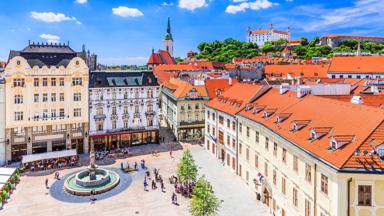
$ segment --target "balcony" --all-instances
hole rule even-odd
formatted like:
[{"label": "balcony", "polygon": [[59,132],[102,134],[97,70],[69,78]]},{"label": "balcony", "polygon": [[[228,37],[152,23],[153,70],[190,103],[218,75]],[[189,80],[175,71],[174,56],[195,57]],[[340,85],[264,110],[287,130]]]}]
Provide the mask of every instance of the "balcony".
[{"label": "balcony", "polygon": [[111,133],[126,132],[141,131],[148,130],[152,130],[159,129],[159,128],[155,126],[151,126],[143,127],[145,126],[140,126],[138,127],[121,128],[113,129],[108,129],[107,128],[106,133]]},{"label": "balcony", "polygon": [[198,125],[205,124],[205,121],[203,120],[199,121],[181,121],[179,125],[181,126],[190,125]]},{"label": "balcony", "polygon": [[105,114],[101,114],[99,115],[95,115],[94,118],[96,120],[103,120],[107,117],[106,116]]},{"label": "balcony", "polygon": [[156,113],[153,111],[149,111],[145,112],[145,115],[147,116],[151,115],[155,115]]}]

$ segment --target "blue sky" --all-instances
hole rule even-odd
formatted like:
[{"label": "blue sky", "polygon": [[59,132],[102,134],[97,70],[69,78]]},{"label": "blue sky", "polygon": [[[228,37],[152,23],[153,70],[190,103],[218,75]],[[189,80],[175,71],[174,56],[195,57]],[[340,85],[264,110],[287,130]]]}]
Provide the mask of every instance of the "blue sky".
[{"label": "blue sky", "polygon": [[23,49],[29,41],[57,41],[64,42],[69,41],[72,48],[79,51],[83,43],[93,52],[98,53],[100,63],[113,64],[144,64],[153,48],[157,49],[161,48],[166,28],[166,17],[171,17],[173,35],[175,42],[175,55],[185,57],[185,53],[190,49],[195,50],[199,42],[204,41],[222,40],[231,37],[241,40],[245,40],[245,31],[248,25],[252,28],[267,28],[272,21],[275,28],[285,30],[289,25],[292,29],[292,38],[298,38],[304,36],[309,38],[329,33],[341,33],[384,36],[384,7],[383,0],[324,0],[320,1],[300,0],[0,0],[0,7],[0,60],[7,60],[10,49]]}]

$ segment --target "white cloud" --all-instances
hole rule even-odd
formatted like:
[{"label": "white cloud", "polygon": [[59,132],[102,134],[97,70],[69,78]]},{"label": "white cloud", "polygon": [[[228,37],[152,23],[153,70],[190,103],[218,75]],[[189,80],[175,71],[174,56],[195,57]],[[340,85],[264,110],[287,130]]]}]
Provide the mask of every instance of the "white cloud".
[{"label": "white cloud", "polygon": [[56,35],[48,34],[41,34],[40,37],[41,38],[45,40],[50,43],[58,43],[60,39],[60,37]]},{"label": "white cloud", "polygon": [[266,9],[276,5],[278,5],[278,3],[274,3],[269,1],[270,0],[258,0],[251,2],[244,2],[241,0],[232,0],[235,2],[243,2],[237,5],[230,5],[226,8],[225,12],[231,14],[235,14],[239,12],[244,12],[249,9],[252,10],[257,10]]},{"label": "white cloud", "polygon": [[84,4],[87,3],[87,0],[76,0],[76,3],[80,4]]},{"label": "white cloud", "polygon": [[81,24],[82,23],[75,18],[77,17],[69,17],[62,13],[44,12],[37,12],[34,11],[30,12],[30,17],[34,19],[49,23],[59,22],[68,21],[73,21],[77,23],[77,24]]},{"label": "white cloud", "polygon": [[205,7],[208,5],[206,1],[207,0],[179,0],[179,5],[178,3],[179,8],[185,9],[188,10],[193,11],[198,8]]},{"label": "white cloud", "polygon": [[172,2],[167,3],[169,2],[164,2],[160,5],[167,7],[168,6],[172,6],[175,4]]},{"label": "white cloud", "polygon": [[242,2],[247,2],[249,0],[233,0],[231,1],[237,3]]},{"label": "white cloud", "polygon": [[145,15],[138,9],[136,8],[131,8],[124,6],[120,6],[116,8],[112,8],[112,13],[118,16],[125,17],[137,17]]},{"label": "white cloud", "polygon": [[[310,10],[312,11],[312,15],[307,15],[306,19],[302,21],[301,20],[294,24],[306,32],[312,32],[322,30],[326,30],[352,28],[368,28],[374,30],[378,30],[378,28],[383,28],[382,20],[384,20],[384,5],[382,0],[357,0],[353,2],[352,6],[345,7],[333,9],[329,9],[318,6],[318,9],[314,10],[309,7],[311,6],[305,6],[299,7],[297,13],[302,15],[302,14]],[[301,25],[305,23],[305,25]]]}]

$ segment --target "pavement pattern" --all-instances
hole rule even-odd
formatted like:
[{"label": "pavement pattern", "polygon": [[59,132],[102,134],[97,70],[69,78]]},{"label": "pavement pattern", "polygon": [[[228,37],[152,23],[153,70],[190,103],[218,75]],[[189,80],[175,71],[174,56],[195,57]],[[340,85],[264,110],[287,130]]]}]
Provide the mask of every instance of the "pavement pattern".
[{"label": "pavement pattern", "polygon": [[[56,185],[54,178],[54,174],[50,174],[37,176],[22,176],[20,182],[8,202],[0,212],[0,215],[11,216],[18,216],[31,215],[38,216],[42,215],[57,216],[73,216],[77,215],[88,216],[99,216],[103,215],[110,216],[126,215],[165,216],[180,216],[189,215],[188,211],[189,199],[182,197],[178,195],[178,206],[171,204],[171,196],[174,190],[172,185],[169,184],[168,178],[176,172],[176,165],[182,154],[182,150],[173,151],[173,157],[170,157],[169,152],[161,152],[157,157],[150,154],[131,157],[127,159],[117,159],[114,164],[105,166],[104,167],[118,170],[122,161],[125,165],[128,161],[131,165],[136,161],[140,164],[140,160],[144,159],[152,176],[155,167],[159,170],[166,184],[166,191],[162,193],[160,188],[153,190],[149,188],[149,192],[143,191],[144,170],[129,175],[123,174],[119,174],[126,183],[116,190],[111,192],[110,196],[97,195],[98,200],[92,202],[85,199],[74,202],[67,200],[68,197],[53,197],[45,187],[44,181],[48,177],[50,186],[53,185],[52,190],[63,190],[57,182],[58,188],[55,189]],[[255,195],[250,191],[242,180],[233,174],[217,160],[199,145],[182,144],[183,149],[189,148],[199,168],[199,174],[204,174],[211,183],[219,199],[223,201],[219,214],[222,216],[246,216],[251,215],[262,216],[267,215],[264,206],[256,201]],[[86,168],[86,166],[74,168],[60,171],[60,176],[64,176]]]}]

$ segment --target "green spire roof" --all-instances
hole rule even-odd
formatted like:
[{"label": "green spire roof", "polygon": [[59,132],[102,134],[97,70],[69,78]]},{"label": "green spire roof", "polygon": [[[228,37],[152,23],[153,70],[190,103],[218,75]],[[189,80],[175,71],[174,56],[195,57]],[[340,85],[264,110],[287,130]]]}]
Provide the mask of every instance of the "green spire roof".
[{"label": "green spire roof", "polygon": [[165,40],[172,40],[173,42],[173,39],[171,31],[170,18],[168,17],[167,31],[165,36]]}]

